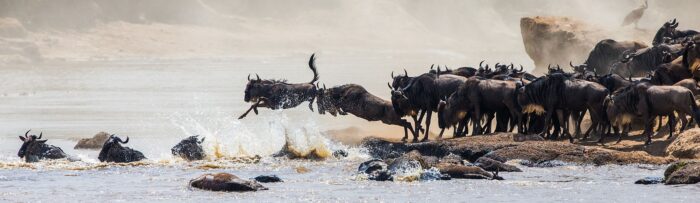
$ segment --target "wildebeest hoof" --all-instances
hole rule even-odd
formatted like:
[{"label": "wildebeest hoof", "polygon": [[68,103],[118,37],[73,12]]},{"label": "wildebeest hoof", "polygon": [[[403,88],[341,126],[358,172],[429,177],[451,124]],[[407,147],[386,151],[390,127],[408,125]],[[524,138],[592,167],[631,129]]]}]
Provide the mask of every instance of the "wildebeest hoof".
[{"label": "wildebeest hoof", "polygon": [[263,183],[282,182],[283,182],[282,179],[275,175],[261,175],[256,177],[255,176],[254,180]]},{"label": "wildebeest hoof", "polygon": [[197,178],[191,180],[188,184],[192,187],[201,189],[205,190],[218,191],[230,191],[243,192],[248,191],[267,190],[267,188],[263,186],[256,181],[243,180],[234,175],[227,173],[218,173],[216,174],[205,174]]}]

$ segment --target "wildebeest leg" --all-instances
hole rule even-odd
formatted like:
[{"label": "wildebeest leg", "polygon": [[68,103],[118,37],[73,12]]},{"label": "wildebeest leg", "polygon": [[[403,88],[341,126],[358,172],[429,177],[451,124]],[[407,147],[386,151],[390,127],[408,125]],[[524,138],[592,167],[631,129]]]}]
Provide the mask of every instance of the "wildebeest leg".
[{"label": "wildebeest leg", "polygon": [[673,135],[673,133],[675,126],[675,117],[673,113],[672,112],[669,116],[669,126],[668,124],[669,130],[669,137],[668,135],[667,139],[671,139]]},{"label": "wildebeest leg", "polygon": [[[681,122],[680,134],[681,133],[685,130],[685,129],[688,123],[688,119],[686,118],[686,114],[681,112],[677,112],[678,114],[678,118]],[[675,124],[674,127],[675,129]]]},{"label": "wildebeest leg", "polygon": [[488,134],[492,132],[491,125],[492,127],[492,121],[495,116],[495,112],[489,112],[487,115],[486,122],[483,128],[482,134]]},{"label": "wildebeest leg", "polygon": [[646,119],[645,128],[646,128],[645,132],[647,136],[647,140],[645,141],[645,145],[647,145],[651,144],[652,133],[653,124],[655,117],[649,116],[647,116]]},{"label": "wildebeest leg", "polygon": [[[564,135],[568,135],[568,137],[571,144],[574,141],[572,135],[569,133],[568,126],[567,122],[560,122],[562,126],[562,136]],[[566,118],[566,113],[562,110],[558,110],[557,113],[558,120],[563,121],[568,120],[567,116]]]},{"label": "wildebeest leg", "polygon": [[255,104],[251,105],[250,107],[245,113],[238,117],[238,119],[242,119],[247,116],[247,115],[250,111],[255,109],[255,113],[257,114],[257,108],[262,102],[262,100],[258,100]]},{"label": "wildebeest leg", "polygon": [[441,128],[441,131],[440,131],[438,139],[442,139],[442,136],[446,128]]},{"label": "wildebeest leg", "polygon": [[551,122],[551,118],[553,113],[553,108],[548,108],[550,109],[544,110],[546,111],[545,115],[544,124],[543,122],[544,127],[542,132],[540,134],[543,138],[545,137],[545,133],[549,131],[549,127]]},{"label": "wildebeest leg", "polygon": [[[419,115],[417,120],[416,121],[414,117],[414,124],[417,125],[413,127],[415,127],[415,132],[413,142],[417,142],[418,140],[418,138],[422,129],[422,125],[421,124],[426,112],[425,110],[419,110]],[[425,132],[424,130],[423,132]]]},{"label": "wildebeest leg", "polygon": [[[658,116],[658,124],[657,131],[661,131],[663,126],[662,127],[662,122],[663,116]],[[652,131],[653,133],[653,128]]]},{"label": "wildebeest leg", "polygon": [[480,122],[481,118],[481,112],[479,108],[475,108],[475,109],[472,114],[472,124],[473,122],[472,136],[478,135],[481,134],[481,126]]},{"label": "wildebeest leg", "polygon": [[593,109],[589,109],[588,111],[590,115],[591,123],[591,125],[584,134],[584,138],[582,139],[586,139],[590,133],[591,131],[596,130],[596,132],[594,133],[601,134],[597,132],[597,128],[600,123],[601,117],[602,117],[602,113],[596,110],[594,110],[595,108]]},{"label": "wildebeest leg", "polygon": [[471,117],[472,116],[468,113],[460,122],[458,126],[458,132],[459,132],[458,136],[461,137],[465,137],[468,133],[468,123]]},{"label": "wildebeest leg", "polygon": [[403,125],[404,127],[404,136],[401,140],[402,142],[406,142],[408,137],[408,133],[409,129],[410,129],[415,138],[415,131],[413,131],[413,129],[410,123],[409,122],[402,119],[402,121],[404,121]]},{"label": "wildebeest leg", "polygon": [[310,98],[312,99],[309,101],[309,109],[313,112],[314,112],[313,105],[316,97],[315,96]]},{"label": "wildebeest leg", "polygon": [[431,121],[432,111],[430,110],[426,110],[427,112],[426,122],[426,126],[423,139],[420,141],[423,142],[428,141],[429,129]]}]

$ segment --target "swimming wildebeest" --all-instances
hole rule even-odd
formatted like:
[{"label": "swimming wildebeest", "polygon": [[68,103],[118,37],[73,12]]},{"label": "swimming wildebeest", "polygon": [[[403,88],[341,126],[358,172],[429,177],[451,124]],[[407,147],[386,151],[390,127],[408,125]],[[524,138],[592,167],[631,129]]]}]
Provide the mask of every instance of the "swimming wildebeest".
[{"label": "swimming wildebeest", "polygon": [[[556,113],[559,122],[564,129],[564,133],[569,135],[569,140],[573,143],[573,137],[568,132],[568,128],[564,115],[568,112],[575,112],[588,111],[590,115],[592,124],[584,134],[584,138],[601,123],[604,114],[603,103],[609,91],[601,85],[593,82],[577,79],[569,78],[562,74],[553,74],[545,76],[526,85],[518,90],[518,101],[524,112],[525,113],[545,113],[544,123],[545,129],[540,133],[543,135],[547,132],[552,120],[552,116]],[[580,132],[580,123],[576,124],[576,133]]]},{"label": "swimming wildebeest", "polygon": [[48,140],[41,140],[43,133],[41,133],[38,137],[35,135],[28,135],[30,131],[29,129],[24,136],[18,136],[23,143],[19,150],[18,155],[20,158],[24,158],[26,162],[37,162],[41,159],[57,159],[66,158],[67,156],[60,147],[53,146],[44,143]]},{"label": "swimming wildebeest", "polygon": [[[502,110],[508,111],[511,121],[511,127],[519,122],[520,118],[520,110],[515,97],[515,91],[519,83],[508,81],[497,80],[472,77],[459,86],[459,88],[445,101],[441,101],[438,107],[439,116],[438,117],[438,125],[442,128],[453,125],[465,118],[469,112],[471,113],[473,125],[472,134],[477,135],[482,133],[480,122],[484,112],[496,112]],[[497,127],[497,131],[502,130]]]},{"label": "swimming wildebeest", "polygon": [[121,146],[121,144],[125,144],[129,142],[128,136],[124,142],[118,137],[112,134],[109,139],[104,143],[102,148],[97,158],[102,162],[109,162],[124,163],[138,161],[145,159],[145,156],[140,152],[136,150],[126,147]]},{"label": "swimming wildebeest", "polygon": [[309,107],[313,112],[313,107],[312,106],[316,97],[317,90],[314,83],[320,78],[315,65],[315,54],[313,53],[308,62],[309,67],[313,73],[313,79],[308,83],[289,84],[284,80],[262,80],[256,73],[256,79],[251,80],[249,75],[244,97],[244,102],[255,102],[239,119],[244,118],[252,109],[257,115],[257,107],[263,107],[273,109],[286,109],[295,107],[306,101],[309,101]]},{"label": "swimming wildebeest", "polygon": [[409,122],[401,118],[403,115],[395,112],[391,102],[380,98],[370,93],[360,85],[352,84],[346,84],[328,89],[324,88],[319,88],[317,101],[319,113],[324,114],[325,111],[329,111],[335,116],[334,112],[349,113],[369,121],[380,121],[386,124],[402,126],[405,134],[402,140],[404,141],[408,139],[409,128],[417,141],[417,136]]},{"label": "swimming wildebeest", "polygon": [[[695,102],[694,96],[691,91],[686,88],[678,86],[656,86],[646,82],[640,82],[622,89],[614,94],[612,98],[612,104],[608,107],[613,109],[607,111],[615,111],[616,115],[629,116],[633,115],[642,117],[645,122],[645,132],[647,135],[646,145],[651,143],[652,128],[654,120],[657,116],[669,116],[669,124],[670,130],[669,139],[672,137],[674,129],[673,128],[675,120],[674,112],[678,112],[680,116],[691,115],[696,122],[700,125],[700,121],[696,120],[700,117],[700,112]],[[618,137],[618,142],[622,138]],[[626,121],[631,119],[622,119]]]},{"label": "swimming wildebeest", "polygon": [[171,149],[172,155],[181,157],[186,160],[191,161],[196,160],[200,160],[205,159],[206,155],[201,144],[204,142],[205,137],[202,137],[200,141],[199,135],[195,136],[191,136],[182,140],[176,145]]},{"label": "swimming wildebeest", "polygon": [[635,51],[642,48],[646,48],[647,46],[641,43],[632,41],[624,41],[620,42],[610,39],[606,39],[597,43],[593,49],[590,53],[583,65],[578,65],[585,69],[594,72],[597,74],[601,75],[610,73],[610,68],[612,64],[620,60],[622,55],[624,51],[630,50]]},{"label": "swimming wildebeest", "polygon": [[700,33],[696,31],[692,30],[676,30],[679,24],[674,17],[674,19],[665,23],[657,32],[653,40],[652,45],[656,45],[664,43],[675,44],[684,42],[688,40],[692,40],[692,38]]},{"label": "swimming wildebeest", "polygon": [[189,185],[193,187],[206,190],[217,191],[232,191],[241,192],[250,191],[265,190],[269,189],[260,184],[256,181],[252,180],[244,180],[232,174],[226,173],[217,173],[215,174],[204,174],[197,178],[190,180]]}]

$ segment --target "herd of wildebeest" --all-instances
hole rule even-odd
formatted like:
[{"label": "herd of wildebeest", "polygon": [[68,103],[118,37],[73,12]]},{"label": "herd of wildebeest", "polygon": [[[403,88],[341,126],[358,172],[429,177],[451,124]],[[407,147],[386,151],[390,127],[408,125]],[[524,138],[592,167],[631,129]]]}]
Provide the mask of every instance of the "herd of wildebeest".
[{"label": "herd of wildebeest", "polygon": [[[535,133],[549,139],[557,139],[566,135],[571,142],[576,138],[585,139],[592,133],[598,136],[601,143],[606,135],[613,133],[621,139],[620,131],[627,135],[634,120],[642,122],[647,139],[645,144],[650,144],[656,118],[661,129],[661,117],[668,117],[669,139],[673,134],[677,119],[681,121],[681,131],[692,125],[692,120],[700,124],[700,112],[693,96],[700,94],[700,87],[697,80],[700,76],[700,34],[692,30],[677,30],[678,22],[674,19],[664,24],[658,31],[650,47],[638,42],[618,41],[608,39],[598,42],[582,65],[569,64],[574,72],[567,72],[558,65],[548,67],[548,73],[540,77],[527,73],[521,65],[517,68],[512,64],[497,63],[491,67],[482,60],[478,68],[464,67],[453,69],[431,66],[426,73],[411,76],[404,70],[402,74],[395,75],[392,71],[388,87],[391,92],[391,100],[385,100],[370,93],[360,85],[348,84],[327,88],[318,84],[319,76],[313,54],[308,64],[314,75],[310,82],[293,84],[283,80],[262,79],[257,75],[252,80],[249,74],[244,97],[245,102],[253,102],[251,106],[239,119],[243,118],[251,111],[258,113],[258,107],[274,109],[286,109],[295,107],[307,101],[312,112],[314,100],[320,114],[329,113],[334,116],[351,114],[370,121],[381,121],[386,124],[404,127],[403,141],[407,141],[409,134],[413,135],[413,142],[418,142],[420,133],[424,134],[422,141],[427,140],[433,112],[437,112],[438,124],[441,138],[446,128],[454,128],[454,137],[467,136],[470,123],[473,136],[497,132]],[[28,162],[69,157],[59,148],[46,144],[46,140],[41,140],[42,136],[30,135],[28,130],[20,139],[24,142],[17,155]],[[101,162],[130,162],[146,159],[141,152],[121,145],[130,141],[112,135],[104,143],[98,157]],[[202,148],[203,139],[191,135],[172,149],[173,155],[189,160],[200,160],[206,156]],[[581,123],[587,112],[591,122],[590,127],[582,133]],[[573,136],[569,128],[570,122],[575,126]],[[409,117],[413,120],[412,124],[403,117]]]},{"label": "herd of wildebeest", "polygon": [[[496,132],[510,132],[516,129],[520,133],[536,133],[551,140],[566,135],[571,142],[576,138],[586,139],[591,134],[598,135],[600,143],[607,134],[615,133],[621,139],[620,131],[628,134],[632,121],[642,121],[647,136],[646,145],[650,144],[655,121],[657,117],[661,128],[661,117],[668,117],[671,138],[677,119],[681,121],[681,132],[693,122],[700,123],[700,114],[694,95],[700,94],[697,80],[700,76],[700,36],[698,31],[677,29],[679,23],[674,19],[662,25],[655,36],[650,47],[640,42],[627,41],[603,40],[596,44],[585,62],[579,65],[569,64],[574,72],[568,72],[557,65],[548,67],[548,74],[538,77],[523,71],[522,64],[518,67],[512,64],[498,63],[490,67],[482,61],[478,68],[464,67],[453,69],[431,65],[428,72],[411,76],[404,69],[403,74],[396,75],[392,72],[388,87],[391,92],[391,100],[385,100],[370,93],[360,85],[348,84],[327,88],[318,84],[319,77],[313,54],[308,63],[314,75],[310,82],[293,84],[282,80],[261,79],[257,74],[252,80],[249,74],[244,101],[254,103],[240,118],[244,118],[252,109],[257,115],[257,108],[286,109],[295,107],[308,100],[310,111],[315,100],[320,114],[330,113],[334,116],[351,114],[370,121],[381,121],[386,124],[404,127],[403,142],[408,139],[409,134],[413,135],[413,142],[418,142],[420,133],[424,134],[422,141],[427,141],[433,112],[437,112],[438,124],[441,138],[446,128],[454,128],[454,137],[466,136],[469,130],[467,126],[471,123],[472,136]],[[590,127],[582,133],[581,124],[586,112],[591,122]],[[570,122],[575,128],[572,136],[569,128]],[[409,117],[413,120],[412,124],[403,117]],[[495,118],[495,127],[491,124]]]}]

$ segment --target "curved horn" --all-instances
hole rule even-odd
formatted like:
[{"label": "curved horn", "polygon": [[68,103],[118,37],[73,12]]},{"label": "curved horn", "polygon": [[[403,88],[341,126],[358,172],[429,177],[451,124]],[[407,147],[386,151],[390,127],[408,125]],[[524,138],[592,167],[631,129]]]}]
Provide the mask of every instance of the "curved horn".
[{"label": "curved horn", "polygon": [[405,68],[403,69],[404,71],[405,76],[408,76],[408,74]]},{"label": "curved horn", "polygon": [[497,69],[499,68],[499,63],[497,62],[494,67]]},{"label": "curved horn", "polygon": [[512,62],[509,67],[511,68],[509,69],[513,69],[514,68],[514,64]]},{"label": "curved horn", "polygon": [[520,68],[519,72],[523,72],[524,70],[523,66],[520,64]]},{"label": "curved horn", "polygon": [[479,68],[482,68],[483,70],[482,63],[486,60],[482,60],[479,64]]},{"label": "curved horn", "polygon": [[325,83],[323,85],[323,89],[327,89]]},{"label": "curved horn", "polygon": [[394,90],[394,89],[388,81],[387,84],[390,89],[390,90]]},{"label": "curved horn", "polygon": [[572,63],[572,61],[571,60],[569,64],[572,68],[576,68],[575,67]]},{"label": "curved horn", "polygon": [[36,139],[41,139],[43,135],[43,132],[40,132],[40,134],[38,138]]},{"label": "curved horn", "polygon": [[391,72],[391,77],[394,78],[394,71]]},{"label": "curved horn", "polygon": [[203,143],[206,137],[201,137],[203,138],[199,141],[198,142],[199,144]]},{"label": "curved horn", "polygon": [[28,133],[32,130],[30,129],[27,131],[26,131],[24,136],[27,137],[28,137]]},{"label": "curved horn", "polygon": [[127,136],[126,140],[122,141],[120,138],[118,141],[124,144],[128,143],[129,141],[129,137]]},{"label": "curved horn", "polygon": [[257,81],[261,81],[261,80],[258,74],[256,72],[256,75]]},{"label": "curved horn", "polygon": [[251,81],[250,78],[250,73],[247,77],[247,80],[250,81]]},{"label": "curved horn", "polygon": [[[431,70],[434,69],[434,64],[431,64],[430,70],[431,68]],[[439,65],[438,64],[438,66],[439,66]]]}]

